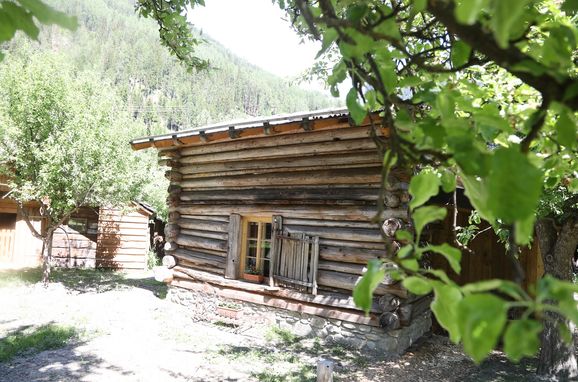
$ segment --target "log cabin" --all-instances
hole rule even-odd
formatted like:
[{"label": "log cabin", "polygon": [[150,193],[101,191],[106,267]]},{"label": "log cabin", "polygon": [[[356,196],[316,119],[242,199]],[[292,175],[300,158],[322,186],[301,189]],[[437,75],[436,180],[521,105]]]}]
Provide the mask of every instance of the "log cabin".
[{"label": "log cabin", "polygon": [[[154,212],[147,204],[136,203],[125,209],[101,207],[84,207],[71,216],[68,222],[55,231],[53,239],[52,264],[59,267],[99,268],[130,271],[146,269],[146,258],[150,245],[149,220]],[[5,181],[0,181],[0,265],[15,267],[34,267],[40,265],[42,260],[42,241],[33,236],[14,200],[9,198],[9,188]],[[29,217],[34,228],[40,233],[44,228],[38,206],[31,203],[24,206],[25,212]]]},{"label": "log cabin", "polygon": [[[160,162],[168,167],[166,175],[169,180],[169,220],[165,229],[166,241],[164,264],[171,270],[165,276],[173,300],[188,306],[192,317],[199,320],[222,320],[232,316],[222,308],[232,303],[238,307],[235,320],[276,325],[300,335],[312,335],[364,349],[391,353],[400,353],[431,328],[430,297],[411,296],[399,283],[389,279],[378,285],[371,313],[367,317],[352,301],[352,291],[369,259],[389,257],[383,238],[382,225],[404,226],[408,221],[408,184],[411,174],[406,170],[393,170],[385,191],[382,209],[377,206],[382,180],[382,158],[376,145],[376,139],[388,139],[388,129],[372,125],[368,119],[356,127],[345,108],[254,119],[249,121],[222,123],[174,133],[137,139],[131,142],[133,149],[157,148]],[[447,227],[441,226],[438,232],[445,232]]]}]

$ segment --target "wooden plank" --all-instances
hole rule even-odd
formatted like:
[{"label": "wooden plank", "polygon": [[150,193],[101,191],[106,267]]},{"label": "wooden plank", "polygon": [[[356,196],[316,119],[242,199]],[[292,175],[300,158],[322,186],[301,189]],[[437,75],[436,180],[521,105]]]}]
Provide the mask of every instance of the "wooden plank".
[{"label": "wooden plank", "polygon": [[375,166],[373,167],[367,167],[351,169],[337,169],[325,170],[305,171],[293,173],[280,172],[265,174],[233,176],[223,177],[215,177],[199,179],[184,179],[180,183],[184,191],[201,187],[204,188],[217,188],[247,186],[281,186],[285,184],[302,185],[344,184],[379,184],[381,181],[381,166]]},{"label": "wooden plank", "polygon": [[221,257],[209,254],[196,251],[192,251],[183,249],[177,249],[171,254],[176,258],[185,260],[190,263],[202,265],[209,265],[218,268],[225,268],[225,259]]},{"label": "wooden plank", "polygon": [[[269,137],[262,137],[221,143],[210,145],[202,145],[193,147],[185,148],[180,151],[181,156],[212,154],[225,151],[252,150],[259,148],[274,148],[283,145],[300,145],[308,143],[323,142],[338,140],[366,138],[371,138],[371,127],[367,126],[365,127],[360,127],[341,129],[333,129],[322,131],[303,134],[302,131],[295,134],[288,134],[290,135],[280,134]],[[276,125],[276,130],[280,127]]]},{"label": "wooden plank", "polygon": [[[189,191],[185,191],[180,194],[180,200],[184,202],[197,203],[215,201],[227,201],[233,204],[233,201],[237,201],[257,203],[288,201],[328,204],[343,204],[348,201],[354,201],[374,203],[378,200],[379,189],[376,185],[372,187],[359,187],[356,185],[346,185],[343,187],[335,187],[335,185],[308,185],[310,186],[292,187],[276,187],[256,188],[250,187],[243,189],[236,187],[233,189],[214,189],[207,191],[200,191],[196,189]],[[311,223],[315,222],[304,221],[306,222],[293,222],[290,224]],[[374,228],[366,226],[359,227],[361,228]]]},{"label": "wooden plank", "polygon": [[[187,205],[183,204],[171,210],[177,211],[184,215],[202,213],[206,215],[220,215],[226,211],[243,215],[254,215],[258,214],[267,215],[271,215],[276,214],[288,217],[296,218],[359,221],[368,222],[376,215],[377,209],[373,206],[369,207],[363,206],[322,206],[278,205],[231,205],[227,206],[207,205]],[[398,218],[407,219],[408,213],[406,209],[386,209],[381,214],[380,219],[393,218]]]},{"label": "wooden plank", "polygon": [[363,275],[366,269],[365,265],[358,264],[346,263],[331,261],[327,261],[321,260],[318,264],[318,269],[325,270],[333,271],[351,274],[356,275]]},{"label": "wooden plank", "polygon": [[368,318],[361,311],[349,310],[338,307],[332,307],[328,308],[298,300],[289,300],[285,298],[273,297],[268,294],[254,293],[256,292],[235,289],[216,284],[207,289],[207,284],[204,284],[177,277],[170,283],[172,285],[192,290],[197,290],[205,292],[214,293],[224,298],[265,305],[297,312],[316,315],[323,317],[339,320],[375,326],[379,325],[375,316],[371,314]]},{"label": "wooden plank", "polygon": [[193,236],[216,239],[226,241],[228,240],[228,235],[227,233],[223,233],[210,231],[200,230],[186,229],[182,229],[181,228],[180,233],[186,235]]},{"label": "wooden plank", "polygon": [[[319,285],[321,285],[346,290],[352,290],[360,278],[358,275],[351,275],[343,273],[323,270],[319,270],[317,279]],[[403,298],[407,298],[408,294],[406,290],[399,284],[389,285],[380,284],[375,291],[375,295],[392,294]]]},{"label": "wooden plank", "polygon": [[272,233],[270,254],[270,272],[269,283],[271,287],[275,286],[275,280],[273,276],[278,273],[278,269],[279,255],[281,247],[281,242],[277,237],[283,226],[283,217],[279,215],[274,215],[272,218]]},{"label": "wooden plank", "polygon": [[190,164],[219,163],[230,161],[235,161],[255,159],[271,159],[283,157],[297,156],[301,157],[306,156],[314,157],[320,154],[326,154],[331,153],[336,154],[349,153],[353,151],[369,150],[376,149],[375,143],[371,139],[364,138],[356,139],[315,143],[307,143],[296,145],[279,146],[263,148],[258,148],[250,150],[246,149],[235,151],[221,151],[208,155],[187,156],[180,159],[182,164],[181,170]]},{"label": "wooden plank", "polygon": [[375,250],[360,248],[356,248],[340,246],[333,246],[321,245],[319,251],[320,259],[322,260],[336,262],[341,262],[366,265],[369,260],[377,258],[382,258],[386,256],[385,248],[381,250]]},{"label": "wooden plank", "polygon": [[222,251],[228,251],[228,246],[226,241],[211,239],[203,238],[194,236],[190,236],[179,234],[176,238],[175,242],[179,245],[186,247],[195,248],[202,248],[211,250]]},{"label": "wooden plank", "polygon": [[225,222],[220,222],[204,220],[196,219],[190,219],[183,217],[176,222],[182,228],[194,230],[199,230],[215,232],[220,232],[224,233],[228,232],[228,224]]},{"label": "wooden plank", "polygon": [[351,241],[369,242],[378,243],[384,243],[383,239],[377,227],[373,229],[353,228],[327,227],[305,226],[297,226],[286,223],[285,226],[285,230],[290,233],[295,232],[306,232],[311,235],[318,236],[323,239],[331,239]]},{"label": "wooden plank", "polygon": [[311,268],[312,274],[311,278],[313,285],[312,290],[312,294],[317,295],[318,291],[317,278],[318,269],[319,247],[319,237],[315,237],[314,239],[314,243],[312,245],[313,251]]},{"label": "wooden plank", "polygon": [[241,244],[243,240],[242,235],[242,217],[238,214],[231,214],[229,218],[228,237],[229,242],[227,252],[227,258],[225,270],[225,277],[229,279],[237,279],[239,278],[241,262]]},{"label": "wooden plank", "polygon": [[313,158],[289,157],[284,157],[276,159],[262,160],[255,160],[253,159],[240,161],[219,163],[198,164],[194,166],[187,166],[179,169],[184,176],[195,174],[199,176],[206,176],[209,174],[224,174],[233,175],[239,172],[269,170],[271,169],[282,168],[290,169],[295,168],[317,168],[321,166],[354,165],[367,165],[381,163],[382,160],[375,149],[372,149],[336,155],[332,154],[318,155]]}]

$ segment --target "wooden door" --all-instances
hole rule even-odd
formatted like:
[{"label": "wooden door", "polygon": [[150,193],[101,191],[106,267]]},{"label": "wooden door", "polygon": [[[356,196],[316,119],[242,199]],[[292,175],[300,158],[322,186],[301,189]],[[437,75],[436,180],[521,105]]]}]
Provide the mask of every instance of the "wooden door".
[{"label": "wooden door", "polygon": [[15,236],[16,214],[0,214],[0,263],[2,262],[6,263],[12,261]]}]

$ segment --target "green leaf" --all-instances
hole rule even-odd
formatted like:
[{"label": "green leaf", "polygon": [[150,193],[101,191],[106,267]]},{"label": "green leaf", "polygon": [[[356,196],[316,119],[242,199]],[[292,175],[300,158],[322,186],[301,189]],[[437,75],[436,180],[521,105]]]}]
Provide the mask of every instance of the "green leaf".
[{"label": "green leaf", "polygon": [[571,149],[575,147],[577,142],[577,124],[571,111],[567,108],[563,108],[559,116],[555,126],[559,143],[566,147]]},{"label": "green leaf", "polygon": [[37,39],[39,33],[39,29],[34,23],[32,16],[32,14],[28,12],[23,8],[11,2],[2,2],[2,9],[11,20],[11,24],[15,27],[25,32],[29,37],[33,39]]},{"label": "green leaf", "polygon": [[508,47],[510,35],[510,33],[518,19],[524,14],[526,6],[530,3],[531,0],[515,0],[501,1],[493,1],[491,24],[490,24],[493,31],[494,37],[499,46],[504,49]]},{"label": "green leaf", "polygon": [[367,115],[367,111],[358,103],[357,98],[357,92],[355,88],[351,88],[346,97],[346,104],[352,118],[357,125],[361,124]]},{"label": "green leaf", "polygon": [[571,345],[573,341],[573,335],[571,331],[566,323],[562,321],[558,321],[558,331],[561,338],[567,345]]},{"label": "green leaf", "polygon": [[442,189],[445,193],[449,193],[454,191],[456,187],[456,175],[450,171],[445,169],[442,173],[441,179],[441,185]]},{"label": "green leaf", "polygon": [[385,88],[389,96],[395,92],[398,83],[398,79],[397,74],[394,67],[392,63],[391,65],[382,65],[380,68],[380,75],[383,82]]},{"label": "green leaf", "polygon": [[462,295],[460,291],[457,287],[438,282],[434,284],[434,290],[435,296],[431,306],[432,311],[435,315],[439,324],[446,330],[449,332],[451,341],[458,343],[461,337],[457,317],[457,309],[459,304],[462,299]]},{"label": "green leaf", "polygon": [[427,6],[427,0],[413,0],[413,4],[414,8],[413,10],[416,14],[425,10]]},{"label": "green leaf", "polygon": [[485,0],[458,0],[456,3],[455,12],[455,16],[458,22],[462,24],[472,25],[477,21],[478,16],[486,2]]},{"label": "green leaf", "polygon": [[446,209],[442,207],[432,206],[423,206],[413,211],[412,216],[416,233],[416,241],[420,238],[423,228],[428,224],[435,221],[444,219],[447,213]]},{"label": "green leaf", "polygon": [[530,357],[536,354],[540,345],[539,335],[542,329],[542,324],[534,320],[526,319],[514,320],[508,326],[504,335],[504,350],[507,355],[512,361],[517,362],[521,360],[524,356]]},{"label": "green leaf", "polygon": [[468,176],[462,173],[461,172],[460,177],[465,188],[465,194],[479,214],[483,218],[492,224],[495,222],[495,217],[489,206],[489,195],[486,182],[473,176]]},{"label": "green leaf", "polygon": [[462,255],[460,250],[452,246],[447,243],[443,243],[442,245],[431,245],[424,247],[424,250],[434,252],[439,254],[446,258],[446,259],[455,273],[459,274],[461,271],[461,259]]},{"label": "green leaf", "polygon": [[406,230],[400,229],[395,232],[395,236],[398,241],[407,242],[412,242],[413,240],[413,236],[410,232]]},{"label": "green leaf", "polygon": [[534,236],[534,225],[536,218],[536,214],[531,214],[526,218],[517,220],[514,226],[514,237],[517,244],[522,245],[528,245],[531,243]]},{"label": "green leaf", "polygon": [[328,28],[323,35],[322,46],[320,50],[318,52],[315,58],[317,59],[324,54],[335,40],[337,39],[338,35],[336,29],[332,28]]},{"label": "green leaf", "polygon": [[471,52],[471,47],[463,41],[459,40],[452,45],[451,54],[451,59],[453,68],[458,68],[464,65],[468,62]]},{"label": "green leaf", "polygon": [[488,207],[494,216],[501,219],[506,223],[511,223],[524,220],[534,213],[540,197],[542,188],[542,173],[529,160],[527,156],[521,153],[518,146],[513,146],[508,148],[499,148],[493,155],[491,172],[487,180],[488,194],[489,192]]},{"label": "green leaf", "polygon": [[412,293],[418,295],[424,295],[430,293],[432,290],[432,286],[428,280],[421,277],[412,276],[404,279],[402,283],[405,288]]},{"label": "green leaf", "polygon": [[568,14],[576,14],[574,13],[578,12],[578,0],[566,0],[562,6],[562,8],[561,9]]},{"label": "green leaf", "polygon": [[457,308],[457,314],[455,318],[458,322],[459,329],[463,342],[465,351],[471,356],[476,363],[481,362],[497,344],[507,320],[507,305],[502,299],[490,294],[484,293],[482,294],[473,294],[465,296],[460,302]]},{"label": "green leaf", "polygon": [[499,291],[511,297],[516,300],[521,299],[524,292],[519,285],[511,281],[504,280],[498,279],[491,279],[467,284],[462,287],[462,292],[466,294],[493,291]]},{"label": "green leaf", "polygon": [[419,264],[417,260],[412,258],[413,259],[408,259],[400,260],[400,265],[404,268],[414,272],[417,272],[419,268]]},{"label": "green leaf", "polygon": [[448,91],[441,91],[436,98],[436,107],[443,121],[453,120],[455,117],[455,101],[452,93]]},{"label": "green leaf", "polygon": [[368,262],[367,270],[355,287],[353,291],[353,298],[356,305],[364,310],[367,315],[372,307],[373,299],[373,294],[378,285],[382,282],[385,276],[385,271],[380,260],[376,259],[373,259]]},{"label": "green leaf", "polygon": [[58,11],[38,0],[18,0],[19,3],[36,17],[38,21],[44,24],[55,24],[70,30],[75,30],[78,26],[78,22],[76,17],[72,17],[62,12]]},{"label": "green leaf", "polygon": [[412,177],[409,187],[409,192],[412,197],[412,199],[409,204],[410,209],[412,210],[422,205],[432,197],[438,194],[441,181],[436,174],[432,172],[422,172]]}]

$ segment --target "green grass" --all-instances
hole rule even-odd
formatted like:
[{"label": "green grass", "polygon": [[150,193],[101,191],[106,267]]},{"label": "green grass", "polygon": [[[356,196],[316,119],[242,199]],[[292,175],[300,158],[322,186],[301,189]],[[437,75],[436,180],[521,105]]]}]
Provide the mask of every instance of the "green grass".
[{"label": "green grass", "polygon": [[18,355],[38,353],[47,350],[60,348],[65,346],[74,340],[79,338],[79,334],[75,328],[67,326],[63,326],[52,324],[48,324],[37,328],[20,330],[0,339],[0,362],[6,362]]},{"label": "green grass", "polygon": [[296,345],[302,338],[296,335],[288,330],[277,327],[273,327],[269,329],[265,335],[265,339],[270,342],[275,342],[287,346]]},{"label": "green grass", "polygon": [[[129,279],[124,273],[116,271],[96,269],[60,269],[56,268],[52,270],[50,277],[50,282],[56,283],[60,283],[68,289],[79,293],[94,292],[98,293],[127,288],[135,287],[149,290],[161,299],[165,298],[168,290],[167,286],[163,283],[158,282],[152,278]],[[29,268],[17,270],[0,270],[0,288],[16,287],[35,284],[40,282],[42,278],[42,268]]]}]

